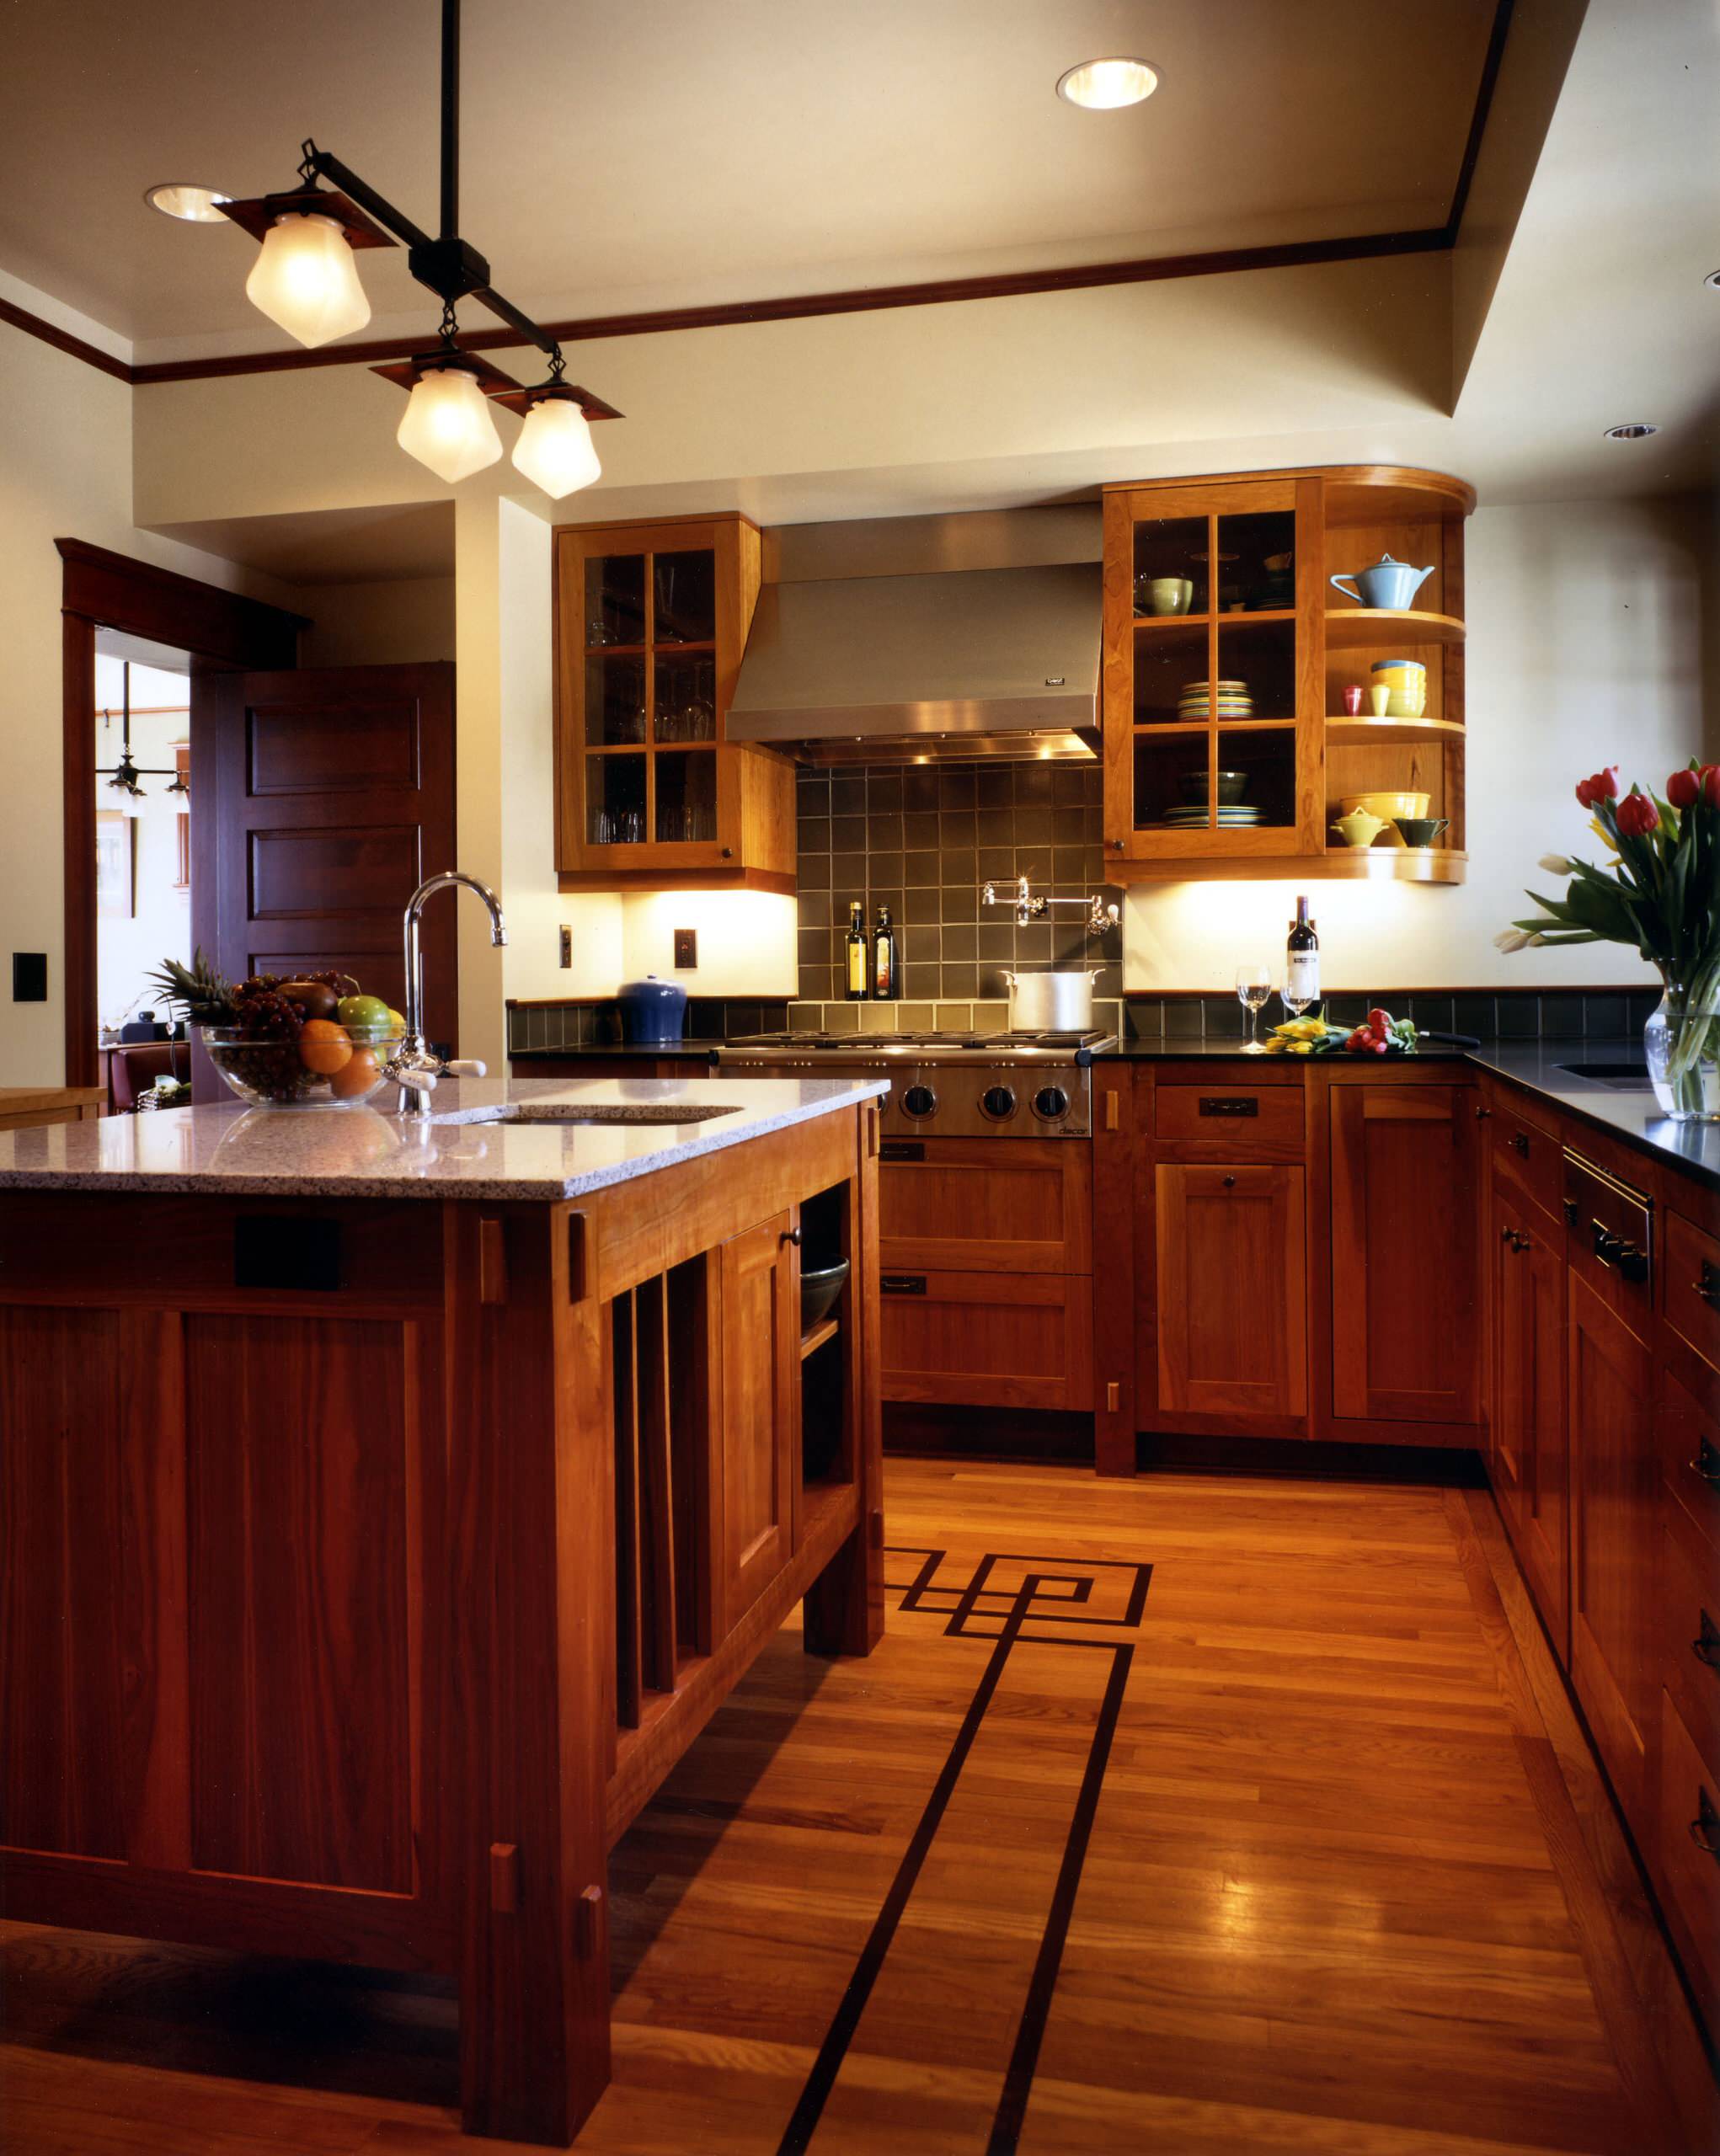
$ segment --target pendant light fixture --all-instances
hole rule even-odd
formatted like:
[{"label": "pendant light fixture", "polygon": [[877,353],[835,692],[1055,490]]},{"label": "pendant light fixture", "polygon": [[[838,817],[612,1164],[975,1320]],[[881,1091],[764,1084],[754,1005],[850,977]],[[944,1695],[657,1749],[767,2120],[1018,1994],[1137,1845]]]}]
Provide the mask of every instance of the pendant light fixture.
[{"label": "pendant light fixture", "polygon": [[[135,764],[130,739],[130,661],[122,663],[122,744],[120,758],[114,767],[98,769],[97,776],[104,780],[106,787],[118,797],[113,805],[126,816],[135,818],[142,813],[141,805],[147,794],[140,782],[146,776],[166,776],[171,779],[167,793],[189,795],[190,788],[176,767],[139,767]],[[111,712],[104,711],[97,714],[105,721],[111,720]]]},{"label": "pendant light fixture", "polygon": [[[397,435],[401,446],[451,485],[498,460],[502,446],[488,406],[499,401],[521,412],[526,422],[513,461],[521,472],[558,498],[596,479],[600,469],[588,423],[622,415],[586,391],[562,383],[564,360],[557,341],[494,289],[488,260],[457,233],[459,0],[441,0],[441,230],[434,239],[338,158],[307,139],[302,145],[299,188],[282,194],[219,204],[222,212],[261,243],[245,289],[254,304],[301,344],[314,348],[361,328],[371,318],[353,252],[404,241],[411,275],[444,302],[441,345],[404,363],[372,369],[409,391],[409,405]],[[529,390],[460,345],[453,308],[468,294],[550,358],[550,379]]]}]

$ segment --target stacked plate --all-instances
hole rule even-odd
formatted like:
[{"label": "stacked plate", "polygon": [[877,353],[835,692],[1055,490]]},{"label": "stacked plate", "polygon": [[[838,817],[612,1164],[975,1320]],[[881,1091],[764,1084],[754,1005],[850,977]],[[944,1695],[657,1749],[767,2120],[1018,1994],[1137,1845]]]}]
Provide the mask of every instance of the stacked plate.
[{"label": "stacked plate", "polygon": [[[1248,828],[1258,825],[1263,813],[1259,808],[1245,803],[1231,806],[1221,805],[1216,811],[1216,826],[1220,829]],[[1209,814],[1205,805],[1184,805],[1172,808],[1165,812],[1162,821],[1167,826],[1174,829],[1209,827]]]},{"label": "stacked plate", "polygon": [[1246,680],[1222,680],[1212,685],[1204,680],[1188,683],[1179,694],[1178,718],[1203,721],[1215,712],[1220,718],[1244,718],[1253,716],[1253,706]]}]

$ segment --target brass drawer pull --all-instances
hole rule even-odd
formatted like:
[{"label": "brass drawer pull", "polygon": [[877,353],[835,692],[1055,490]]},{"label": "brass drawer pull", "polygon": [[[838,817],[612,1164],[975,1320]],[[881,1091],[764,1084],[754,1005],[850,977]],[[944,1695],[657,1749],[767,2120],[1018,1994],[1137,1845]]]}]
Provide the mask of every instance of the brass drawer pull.
[{"label": "brass drawer pull", "polygon": [[1693,1290],[1701,1300],[1713,1309],[1720,1310],[1720,1267],[1704,1258],[1701,1262],[1699,1277],[1692,1284]]},{"label": "brass drawer pull", "polygon": [[1530,1153],[1530,1140],[1525,1134],[1520,1132],[1513,1134],[1512,1145],[1520,1156],[1526,1159]]},{"label": "brass drawer pull", "polygon": [[1708,1612],[1704,1608],[1699,1614],[1699,1635],[1691,1643],[1692,1652],[1697,1659],[1711,1668],[1720,1672],[1720,1630],[1717,1629]]},{"label": "brass drawer pull", "polygon": [[1697,1456],[1688,1463],[1691,1470],[1711,1486],[1720,1486],[1720,1454],[1707,1438],[1703,1438],[1699,1442]]},{"label": "brass drawer pull", "polygon": [[1713,1858],[1720,1860],[1720,1839],[1716,1838],[1715,1829],[1720,1827],[1720,1817],[1703,1790],[1698,1793],[1698,1817],[1689,1823],[1690,1837],[1699,1849]]},{"label": "brass drawer pull", "polygon": [[1258,1097],[1199,1097],[1198,1114],[1203,1118],[1258,1118],[1259,1110]]},{"label": "brass drawer pull", "polygon": [[880,1292],[885,1294],[910,1294],[923,1296],[927,1294],[927,1281],[925,1276],[884,1274],[879,1278]]}]

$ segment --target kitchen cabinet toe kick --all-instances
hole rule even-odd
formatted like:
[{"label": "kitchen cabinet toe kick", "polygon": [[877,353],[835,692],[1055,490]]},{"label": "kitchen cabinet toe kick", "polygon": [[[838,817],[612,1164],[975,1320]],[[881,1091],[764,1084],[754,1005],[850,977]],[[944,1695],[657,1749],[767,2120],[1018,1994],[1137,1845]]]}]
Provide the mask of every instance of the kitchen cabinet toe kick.
[{"label": "kitchen cabinet toe kick", "polygon": [[[452,1974],[459,1984],[462,2110],[467,2132],[556,2146],[570,2142],[609,2080],[608,1851],[799,1601],[810,1653],[868,1654],[883,1631],[874,1105],[868,1102],[574,1203],[267,1199],[0,1191],[0,1498],[13,1528],[3,1672],[13,1740],[0,1761],[0,1860],[12,1918],[235,1950]],[[339,1282],[254,1289],[237,1283],[235,1248],[303,1235],[307,1218],[335,1232]],[[851,1262],[831,1316],[802,1342],[802,1251]],[[142,1249],[176,1251],[173,1272],[135,1262]]]}]

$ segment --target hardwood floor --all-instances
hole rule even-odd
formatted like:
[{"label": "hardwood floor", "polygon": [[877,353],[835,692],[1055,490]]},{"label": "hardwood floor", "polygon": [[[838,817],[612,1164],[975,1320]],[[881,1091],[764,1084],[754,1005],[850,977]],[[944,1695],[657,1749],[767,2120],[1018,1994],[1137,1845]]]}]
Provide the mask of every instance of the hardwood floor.
[{"label": "hardwood floor", "polygon": [[[612,1861],[616,2076],[577,2145],[602,2156],[809,2150],[811,2156],[1051,2156],[1054,2151],[1434,2156],[1523,2150],[1659,2156],[1712,2148],[1712,2095],[1651,1918],[1484,1496],[1424,1488],[1177,1475],[1100,1483],[1080,1470],[892,1460],[886,1475],[891,1585],[885,1641],[866,1662],[811,1661],[786,1629],[617,1849]],[[454,2005],[447,1986],[14,1926],[0,1927],[5,1989],[0,2137],[10,2156],[453,2152],[457,2132]]]}]

